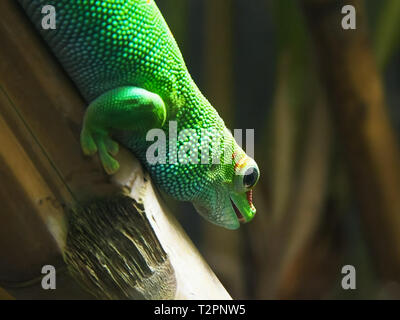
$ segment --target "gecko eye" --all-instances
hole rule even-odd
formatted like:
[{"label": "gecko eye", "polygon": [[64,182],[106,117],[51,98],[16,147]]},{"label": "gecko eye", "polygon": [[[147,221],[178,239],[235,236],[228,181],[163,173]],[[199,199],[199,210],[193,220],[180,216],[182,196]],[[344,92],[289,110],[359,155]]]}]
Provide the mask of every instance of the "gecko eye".
[{"label": "gecko eye", "polygon": [[257,164],[250,158],[245,166],[243,166],[236,171],[234,179],[234,183],[236,192],[246,192],[253,188],[255,186],[259,179],[260,174],[259,171]]},{"label": "gecko eye", "polygon": [[259,177],[259,173],[257,168],[255,167],[251,167],[246,170],[244,175],[243,178],[243,186],[247,189],[254,187],[254,186],[257,182]]}]

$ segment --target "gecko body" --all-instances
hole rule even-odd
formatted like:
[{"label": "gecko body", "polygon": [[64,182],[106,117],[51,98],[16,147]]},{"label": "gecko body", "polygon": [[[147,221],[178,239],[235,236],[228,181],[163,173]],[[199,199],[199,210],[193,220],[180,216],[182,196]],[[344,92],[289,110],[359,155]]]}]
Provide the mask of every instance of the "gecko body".
[{"label": "gecko body", "polygon": [[[241,222],[249,222],[254,216],[256,211],[252,201],[252,189],[259,179],[259,170],[256,163],[238,146],[219,115],[200,91],[190,76],[181,53],[161,13],[153,0],[18,0],[65,70],[75,83],[88,104],[81,133],[81,146],[86,155],[98,154],[106,172],[112,174],[118,170],[119,164],[113,157],[118,151],[118,143],[131,150],[148,170],[155,184],[167,194],[178,200],[192,202],[199,213],[213,223],[229,229],[237,229]],[[158,149],[155,156],[165,152],[165,159],[155,163],[149,160],[149,151],[155,140],[148,137],[149,131],[157,128],[165,134],[166,141],[165,149]],[[56,14],[56,29],[43,30],[42,25],[42,8],[46,5],[54,6]],[[184,133],[182,142],[179,138],[175,144],[170,144],[171,123],[175,125],[178,133]],[[219,161],[215,162],[211,155],[208,162],[203,159],[204,153],[199,152],[205,146],[209,155],[218,154]]]}]

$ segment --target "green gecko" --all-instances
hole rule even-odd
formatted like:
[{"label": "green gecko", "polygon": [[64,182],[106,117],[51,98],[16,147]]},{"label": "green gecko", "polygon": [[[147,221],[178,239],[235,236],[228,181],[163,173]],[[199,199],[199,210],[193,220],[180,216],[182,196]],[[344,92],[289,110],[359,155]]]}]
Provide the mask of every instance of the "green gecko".
[{"label": "green gecko", "polygon": [[[230,229],[238,229],[241,222],[248,222],[254,217],[256,210],[252,201],[252,189],[258,181],[260,173],[257,164],[237,144],[217,112],[202,94],[190,76],[180,51],[161,13],[153,0],[18,0],[66,71],[75,83],[88,104],[81,133],[81,144],[84,154],[91,156],[97,153],[106,172],[111,175],[118,170],[119,164],[114,157],[118,151],[118,142],[133,152],[148,170],[154,183],[163,191],[177,200],[192,202],[198,212],[212,223]],[[147,151],[153,142],[146,138],[150,129],[158,128],[164,131],[168,141],[170,121],[176,123],[178,132],[188,130],[189,149],[187,154],[195,160],[199,157],[193,150],[205,144],[210,152],[216,151],[220,161],[192,161],[186,162],[174,159],[182,141],[174,145],[166,144],[166,160],[155,163],[148,161]],[[56,29],[43,29],[42,20],[45,15],[42,11],[44,5],[54,6],[56,14]]]}]

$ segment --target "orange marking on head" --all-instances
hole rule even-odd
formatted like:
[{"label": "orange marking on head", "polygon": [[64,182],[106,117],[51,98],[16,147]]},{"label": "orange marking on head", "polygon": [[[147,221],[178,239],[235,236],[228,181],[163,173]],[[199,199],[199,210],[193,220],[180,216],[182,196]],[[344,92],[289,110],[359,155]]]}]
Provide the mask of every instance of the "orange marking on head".
[{"label": "orange marking on head", "polygon": [[234,168],[235,172],[237,169],[240,169],[244,167],[248,163],[248,159],[247,156],[242,156],[244,157],[240,158],[238,162],[235,162]]},{"label": "orange marking on head", "polygon": [[244,158],[241,158],[237,164],[237,168],[242,168],[247,164],[248,160],[246,157],[242,157]]}]

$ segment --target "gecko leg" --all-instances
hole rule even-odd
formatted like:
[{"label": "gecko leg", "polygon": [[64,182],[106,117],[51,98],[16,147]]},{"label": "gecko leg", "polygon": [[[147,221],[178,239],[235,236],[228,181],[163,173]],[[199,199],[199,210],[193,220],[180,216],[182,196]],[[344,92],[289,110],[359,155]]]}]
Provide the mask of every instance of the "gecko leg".
[{"label": "gecko leg", "polygon": [[158,95],[141,88],[133,87],[120,87],[104,93],[92,102],[87,109],[85,114],[80,138],[82,149],[85,155],[93,155],[98,151],[100,159],[105,170],[108,174],[114,174],[119,168],[119,164],[112,156],[118,154],[118,144],[110,136],[110,132],[114,129],[139,131],[139,132],[162,126],[166,118],[166,109],[163,101]]}]

